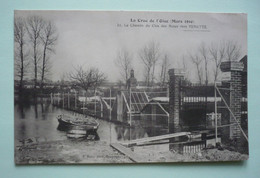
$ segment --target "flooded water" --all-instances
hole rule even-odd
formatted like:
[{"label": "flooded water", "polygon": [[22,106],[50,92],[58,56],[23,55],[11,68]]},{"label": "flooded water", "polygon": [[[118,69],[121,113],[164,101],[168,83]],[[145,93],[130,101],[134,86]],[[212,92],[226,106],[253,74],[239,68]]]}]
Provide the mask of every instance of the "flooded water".
[{"label": "flooded water", "polygon": [[[26,103],[19,104],[15,104],[14,109],[15,125],[15,142],[16,146],[21,145],[26,139],[26,141],[30,140],[53,141],[71,139],[67,137],[67,132],[58,129],[59,123],[56,117],[61,114],[74,115],[78,113],[76,113],[54,106],[48,102],[39,102],[38,104]],[[108,144],[113,143],[120,141],[125,141],[130,140],[161,135],[169,133],[168,129],[164,126],[157,123],[148,118],[149,119],[144,120],[134,120],[134,127],[130,127],[123,124],[117,124],[106,121],[107,120],[95,119],[100,123],[97,133],[99,140]],[[147,152],[154,150],[164,151],[173,149],[181,153],[188,152],[195,152],[200,150],[205,147],[205,143],[200,141],[198,142],[189,141],[189,142],[183,144],[175,143],[174,144],[167,142],[162,143],[158,144],[144,145],[140,147],[136,146],[132,147],[133,151],[142,152],[142,151]],[[84,116],[79,114],[78,114],[79,116]]]},{"label": "flooded water", "polygon": [[[15,126],[15,143],[19,144],[22,140],[34,138],[39,138],[51,141],[59,140],[68,139],[65,131],[60,131],[58,128],[59,122],[58,124],[57,116],[61,114],[75,114],[75,113],[53,106],[47,102],[35,104],[28,103],[16,104],[14,108]],[[143,123],[137,121],[136,127],[130,129],[129,127],[124,125],[116,124],[104,120],[96,119],[100,124],[97,133],[101,141],[105,141],[109,144],[118,141],[141,138],[166,134],[168,131],[159,127],[156,127],[152,125],[147,126],[147,124]]]}]

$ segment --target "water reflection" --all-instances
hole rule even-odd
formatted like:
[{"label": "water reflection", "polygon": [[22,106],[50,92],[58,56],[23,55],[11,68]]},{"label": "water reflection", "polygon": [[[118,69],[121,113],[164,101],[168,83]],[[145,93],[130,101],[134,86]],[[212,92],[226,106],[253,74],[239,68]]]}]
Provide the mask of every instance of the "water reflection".
[{"label": "water reflection", "polygon": [[26,118],[25,117],[24,105],[20,103],[19,103],[17,108],[19,112],[21,120],[22,119]]},{"label": "water reflection", "polygon": [[33,138],[40,137],[45,138],[48,140],[54,140],[62,138],[63,135],[64,137],[64,133],[61,132],[56,130],[57,125],[58,123],[56,119],[56,113],[60,113],[63,111],[59,110],[55,112],[49,111],[49,103],[44,102],[42,103],[36,100],[31,100],[28,105],[28,101],[20,102],[16,102],[14,108],[14,112],[15,122],[14,126],[15,132],[15,142],[19,144],[19,140],[24,140],[29,138]]},{"label": "water reflection", "polygon": [[34,108],[35,118],[38,119],[38,104],[36,103],[34,103]]},{"label": "water reflection", "polygon": [[29,108],[31,104],[27,101],[22,100],[18,100],[18,102],[15,102],[15,105],[17,106],[16,110],[17,108],[19,115],[19,117],[22,119],[26,118],[26,113]]}]

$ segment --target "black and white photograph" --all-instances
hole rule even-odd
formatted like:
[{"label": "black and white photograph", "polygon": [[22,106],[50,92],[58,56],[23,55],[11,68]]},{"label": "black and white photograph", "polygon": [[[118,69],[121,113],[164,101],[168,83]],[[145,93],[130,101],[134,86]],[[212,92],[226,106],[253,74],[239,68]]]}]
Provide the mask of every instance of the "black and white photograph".
[{"label": "black and white photograph", "polygon": [[249,159],[247,80],[247,13],[211,13],[136,11],[32,10],[14,10],[14,159],[16,165],[43,164],[103,164],[193,162],[243,161]]}]

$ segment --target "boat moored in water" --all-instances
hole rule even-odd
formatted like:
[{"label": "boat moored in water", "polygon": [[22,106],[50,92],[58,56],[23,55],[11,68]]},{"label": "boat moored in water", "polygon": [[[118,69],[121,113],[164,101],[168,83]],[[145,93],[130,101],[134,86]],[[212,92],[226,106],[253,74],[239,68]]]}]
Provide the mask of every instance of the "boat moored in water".
[{"label": "boat moored in water", "polygon": [[85,133],[89,133],[91,132],[95,133],[97,130],[99,126],[99,124],[94,118],[90,117],[78,117],[67,115],[61,114],[63,115],[58,115],[57,117],[59,124],[58,128],[61,130],[72,130],[70,129],[77,130],[83,130],[87,132]]}]

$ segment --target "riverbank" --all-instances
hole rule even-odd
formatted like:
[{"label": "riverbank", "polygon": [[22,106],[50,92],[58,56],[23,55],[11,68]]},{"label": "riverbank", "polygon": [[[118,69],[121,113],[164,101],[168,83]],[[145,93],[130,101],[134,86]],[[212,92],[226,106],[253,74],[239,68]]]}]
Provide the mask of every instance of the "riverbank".
[{"label": "riverbank", "polygon": [[[109,144],[103,141],[75,140],[61,140],[59,141],[45,141],[47,142],[29,144],[16,147],[15,154],[15,158],[16,164],[68,164],[105,163],[130,163],[134,162],[126,156],[109,146]],[[135,154],[139,155],[149,162],[196,162],[201,161],[205,162],[210,161],[233,161],[246,160],[248,159],[248,155],[241,154],[237,152],[226,150],[211,149],[203,150],[197,153],[192,153],[180,154],[173,151],[165,151],[146,149],[146,147],[139,147]]]},{"label": "riverbank", "polygon": [[17,147],[15,151],[15,156],[16,164],[70,164],[99,163],[126,163],[133,162],[129,158],[123,155],[110,147],[107,143],[103,141],[73,140],[63,140],[59,141],[50,141],[34,144],[30,144]]}]

